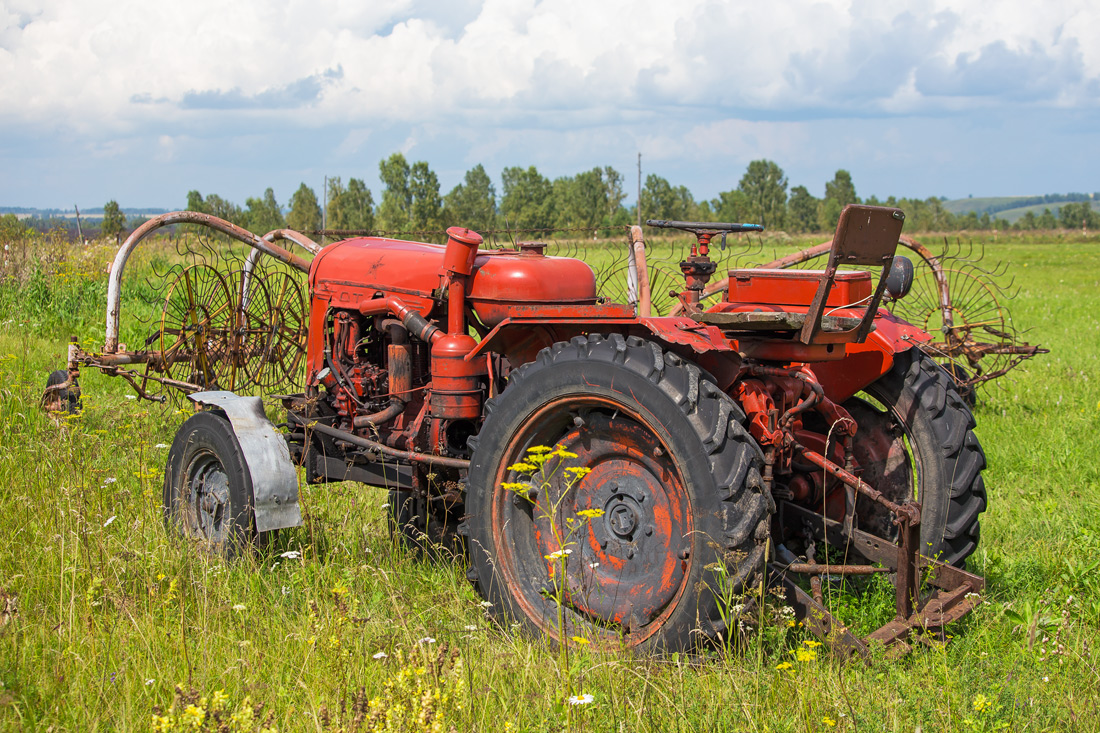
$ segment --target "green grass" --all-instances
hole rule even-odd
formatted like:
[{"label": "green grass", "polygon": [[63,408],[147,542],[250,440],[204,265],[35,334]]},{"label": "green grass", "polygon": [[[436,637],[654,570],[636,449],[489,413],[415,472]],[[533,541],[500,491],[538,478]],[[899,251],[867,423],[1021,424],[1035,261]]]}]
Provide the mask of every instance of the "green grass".
[{"label": "green grass", "polygon": [[[159,505],[165,448],[183,417],[177,410],[129,400],[124,382],[85,372],[86,409],[80,417],[57,422],[36,407],[47,372],[63,365],[67,337],[101,344],[106,252],[88,254],[86,268],[55,263],[0,291],[0,707],[0,730],[145,730],[174,703],[176,685],[207,699],[177,702],[226,718],[263,704],[256,717],[281,730],[351,729],[357,703],[372,699],[391,715],[428,708],[445,730],[740,731],[994,731],[1097,730],[1100,726],[1100,573],[1089,565],[1100,558],[1100,363],[1100,243],[1006,243],[1001,239],[989,254],[1010,261],[1022,289],[1009,308],[1029,339],[1052,349],[981,392],[975,414],[989,465],[985,473],[990,502],[972,567],[990,582],[985,602],[954,630],[950,645],[921,648],[902,662],[842,663],[817,650],[814,660],[800,661],[791,653],[810,639],[801,629],[772,624],[730,656],[635,658],[623,653],[572,652],[565,670],[555,649],[489,621],[460,567],[414,559],[389,542],[384,522],[384,491],[348,484],[302,488],[305,527],[281,533],[274,548],[254,560],[226,563],[199,555],[164,532]],[[854,623],[871,624],[886,599],[881,590],[863,603],[843,599]],[[560,687],[569,675],[595,700],[586,706],[563,707]],[[135,288],[149,272],[153,251],[132,264]],[[141,338],[136,326],[122,340]]]}]

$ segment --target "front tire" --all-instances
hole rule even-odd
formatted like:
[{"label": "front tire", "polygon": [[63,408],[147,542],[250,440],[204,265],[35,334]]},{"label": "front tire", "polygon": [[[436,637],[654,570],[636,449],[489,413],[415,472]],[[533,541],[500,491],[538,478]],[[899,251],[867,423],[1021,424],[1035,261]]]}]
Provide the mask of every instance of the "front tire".
[{"label": "front tire", "polygon": [[[505,393],[487,404],[485,424],[475,440],[467,493],[469,574],[498,617],[521,622],[526,628],[558,641],[578,635],[598,645],[665,651],[681,650],[724,632],[733,600],[759,581],[764,558],[770,504],[760,474],[762,452],[743,427],[744,412],[697,367],[645,340],[614,335],[578,337],[543,350],[535,360],[512,373]],[[528,500],[513,488],[530,477],[516,467],[540,445],[555,452],[544,466],[542,491]],[[590,469],[578,478],[567,469]]]},{"label": "front tire", "polygon": [[167,530],[199,543],[212,553],[232,558],[241,554],[271,534],[260,535],[256,532],[252,498],[253,494],[251,475],[237,439],[227,418],[215,411],[204,411],[191,416],[177,432],[168,454],[163,495],[163,513]]}]

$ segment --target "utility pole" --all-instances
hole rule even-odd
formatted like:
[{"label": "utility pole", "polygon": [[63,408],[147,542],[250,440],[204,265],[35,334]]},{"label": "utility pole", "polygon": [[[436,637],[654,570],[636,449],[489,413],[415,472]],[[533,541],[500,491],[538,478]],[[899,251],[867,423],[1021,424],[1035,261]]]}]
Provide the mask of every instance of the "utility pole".
[{"label": "utility pole", "polygon": [[78,230],[78,236],[80,244],[83,245],[84,243],[84,238],[83,238],[80,220],[80,215],[78,206],[74,204],[74,208],[76,213],[76,222]]},{"label": "utility pole", "polygon": [[[323,191],[322,223],[322,230],[327,230],[327,175],[324,176]],[[322,232],[322,247],[325,243],[325,234]]]},{"label": "utility pole", "polygon": [[642,170],[641,165],[642,154],[639,150],[637,157],[637,168],[638,172],[637,179],[637,203],[636,208],[637,220],[637,224],[640,228],[642,222],[641,215],[641,190],[642,186],[641,181]]}]

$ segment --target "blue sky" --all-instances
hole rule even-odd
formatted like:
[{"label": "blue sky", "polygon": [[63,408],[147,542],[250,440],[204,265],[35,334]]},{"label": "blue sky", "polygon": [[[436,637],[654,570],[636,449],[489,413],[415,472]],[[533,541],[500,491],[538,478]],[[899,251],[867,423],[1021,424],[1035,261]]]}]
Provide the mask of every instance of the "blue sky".
[{"label": "blue sky", "polygon": [[534,165],[551,178],[609,164],[624,174],[633,192],[639,151],[645,173],[656,173],[706,199],[736,186],[749,160],[775,159],[791,181],[819,196],[837,168],[851,170],[858,194],[911,196],[1017,195],[1100,190],[1100,3],[1072,0],[975,2],[938,0],[717,2],[705,0],[394,0],[261,2],[257,0],[165,2],[150,0],[0,0],[0,206],[96,207],[113,198],[125,207],[182,208],[190,188],[242,202],[271,186],[284,204],[303,180],[319,192],[325,175],[364,178],[379,199],[378,161],[396,151],[433,166],[446,193],[478,162],[498,181],[502,167]]}]

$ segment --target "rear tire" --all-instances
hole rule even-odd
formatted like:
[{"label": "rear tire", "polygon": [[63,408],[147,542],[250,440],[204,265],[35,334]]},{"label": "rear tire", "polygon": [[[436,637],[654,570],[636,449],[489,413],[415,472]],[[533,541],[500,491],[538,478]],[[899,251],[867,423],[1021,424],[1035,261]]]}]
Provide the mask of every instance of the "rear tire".
[{"label": "rear tire", "polygon": [[[915,348],[896,355],[892,370],[864,390],[874,401],[854,397],[844,405],[860,425],[852,450],[863,471],[862,478],[896,502],[914,498],[922,504],[921,553],[962,568],[979,541],[979,516],[986,506],[986,493],[981,473],[987,463],[974,431],[975,420],[950,375],[931,358]],[[891,540],[896,533],[889,521],[889,514],[861,496],[856,508],[861,528]]]},{"label": "rear tire", "polygon": [[[578,635],[599,646],[665,651],[683,650],[723,632],[733,604],[761,579],[771,503],[759,474],[763,454],[743,426],[743,410],[694,365],[644,339],[593,334],[544,349],[534,361],[513,372],[503,395],[488,402],[484,427],[470,443],[474,449],[467,492],[469,575],[499,618],[520,621],[528,630],[548,635],[557,642]],[[530,455],[530,448],[542,445],[559,451],[545,465],[552,477],[533,502],[502,485],[524,481],[524,471],[510,468]],[[567,468],[591,469],[570,484]],[[564,561],[552,555],[568,549]]]},{"label": "rear tire", "polygon": [[232,558],[269,539],[272,533],[256,533],[252,502],[253,490],[251,476],[239,444],[228,419],[216,411],[204,411],[191,416],[180,428],[169,451],[163,494],[163,516],[168,531],[198,542],[212,553]]}]

